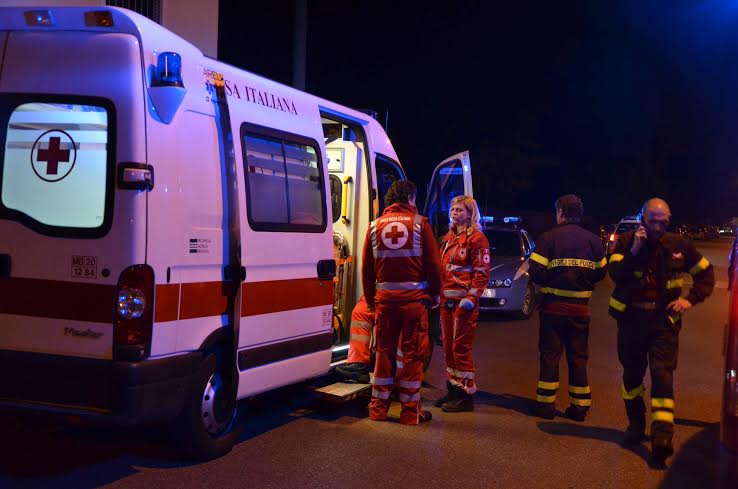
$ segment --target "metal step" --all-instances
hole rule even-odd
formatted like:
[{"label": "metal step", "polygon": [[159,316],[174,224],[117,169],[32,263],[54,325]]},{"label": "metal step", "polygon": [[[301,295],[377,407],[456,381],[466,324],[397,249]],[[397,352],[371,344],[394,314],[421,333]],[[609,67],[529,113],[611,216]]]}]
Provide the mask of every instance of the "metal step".
[{"label": "metal step", "polygon": [[369,396],[371,391],[371,384],[341,382],[337,382],[317,389],[314,391],[319,395],[327,400],[334,401],[347,401],[364,396]]}]

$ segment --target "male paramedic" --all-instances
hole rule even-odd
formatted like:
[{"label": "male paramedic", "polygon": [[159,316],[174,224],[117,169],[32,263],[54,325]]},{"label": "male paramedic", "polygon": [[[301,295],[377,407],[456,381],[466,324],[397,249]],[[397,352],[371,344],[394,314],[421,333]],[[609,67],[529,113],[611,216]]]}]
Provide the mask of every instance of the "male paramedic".
[{"label": "male paramedic", "polygon": [[372,395],[370,406],[370,419],[377,421],[386,420],[390,405],[390,395],[394,382],[392,367],[400,335],[404,367],[399,377],[399,397],[401,404],[400,424],[415,425],[431,419],[431,413],[422,409],[420,396],[423,368],[423,358],[429,346],[428,329],[428,306],[437,307],[440,301],[441,278],[439,251],[428,220],[418,214],[415,205],[417,190],[415,184],[407,180],[398,180],[391,185],[385,197],[386,208],[381,217],[371,223],[367,233],[363,252],[362,281],[366,302],[370,309],[376,309],[376,362],[374,372],[371,377]]}]

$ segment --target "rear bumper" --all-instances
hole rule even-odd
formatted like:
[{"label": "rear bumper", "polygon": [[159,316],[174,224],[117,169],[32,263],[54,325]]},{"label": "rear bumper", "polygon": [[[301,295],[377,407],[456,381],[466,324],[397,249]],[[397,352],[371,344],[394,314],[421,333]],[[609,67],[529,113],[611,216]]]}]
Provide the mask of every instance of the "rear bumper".
[{"label": "rear bumper", "polygon": [[10,373],[3,377],[8,380],[0,384],[0,411],[24,415],[46,415],[52,417],[78,417],[87,422],[118,425],[140,424],[171,419],[178,415],[197,380],[197,373],[202,357],[202,353],[196,352],[160,359],[132,363],[34,353],[0,350],[0,371]]}]

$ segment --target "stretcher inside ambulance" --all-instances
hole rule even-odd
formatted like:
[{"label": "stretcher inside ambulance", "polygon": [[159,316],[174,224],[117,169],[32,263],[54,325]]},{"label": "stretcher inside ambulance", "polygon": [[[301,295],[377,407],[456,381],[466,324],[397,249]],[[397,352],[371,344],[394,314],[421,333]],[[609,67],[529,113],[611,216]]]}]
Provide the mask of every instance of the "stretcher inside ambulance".
[{"label": "stretcher inside ambulance", "polygon": [[[26,416],[40,413],[127,424],[150,422],[170,422],[180,447],[194,457],[213,457],[227,452],[240,435],[240,399],[325,374],[346,355],[350,312],[361,293],[359,256],[368,224],[380,214],[384,194],[393,180],[405,176],[387,135],[373,117],[205,57],[191,44],[145,18],[122,8],[0,8],[0,369],[7,374],[0,388],[0,409]],[[461,172],[448,171],[437,182],[465,176],[469,169],[457,158]]]}]

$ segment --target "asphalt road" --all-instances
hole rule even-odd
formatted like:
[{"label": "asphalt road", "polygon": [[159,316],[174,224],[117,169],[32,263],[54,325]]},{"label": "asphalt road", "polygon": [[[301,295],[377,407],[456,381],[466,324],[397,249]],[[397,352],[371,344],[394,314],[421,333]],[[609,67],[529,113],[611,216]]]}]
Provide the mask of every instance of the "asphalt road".
[{"label": "asphalt road", "polygon": [[[527,416],[527,410],[534,397],[538,371],[536,318],[526,321],[487,316],[479,326],[475,348],[480,392],[476,395],[477,409],[474,413],[447,414],[434,407],[432,423],[410,428],[396,422],[376,423],[364,417],[362,408],[355,404],[331,408],[316,402],[306,385],[292,386],[251,401],[247,432],[230,454],[215,461],[197,464],[180,464],[158,430],[146,428],[132,430],[43,427],[4,427],[0,465],[0,487],[150,487],[331,488],[352,489],[399,486],[411,488],[736,488],[735,461],[718,448],[721,393],[723,327],[727,318],[726,261],[729,240],[698,243],[701,250],[716,267],[718,284],[713,296],[687,314],[680,340],[680,356],[676,379],[676,454],[665,467],[652,466],[646,444],[635,449],[621,447],[620,441],[626,422],[620,395],[621,371],[615,350],[616,322],[607,316],[607,301],[613,287],[608,279],[597,287],[592,303],[590,379],[594,401],[589,418],[580,424],[559,416],[550,422]],[[441,349],[437,348],[422,393],[427,405],[443,394],[444,379]],[[562,386],[558,408],[565,409],[566,388]],[[562,361],[562,379],[566,379],[566,365]]]}]

